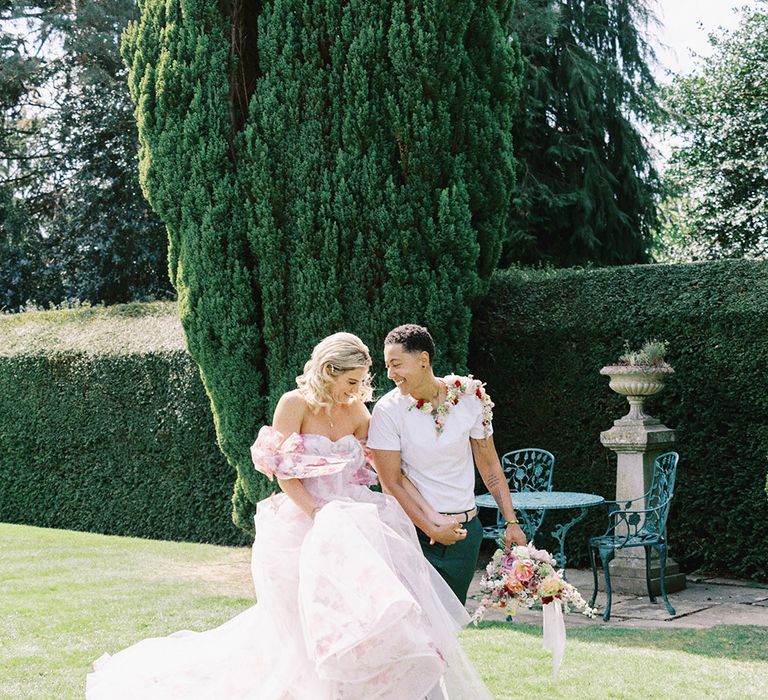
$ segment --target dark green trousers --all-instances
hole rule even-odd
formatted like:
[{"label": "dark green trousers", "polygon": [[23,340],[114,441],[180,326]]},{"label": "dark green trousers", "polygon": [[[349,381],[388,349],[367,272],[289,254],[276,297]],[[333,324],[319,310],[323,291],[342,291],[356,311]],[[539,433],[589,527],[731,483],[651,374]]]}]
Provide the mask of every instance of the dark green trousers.
[{"label": "dark green trousers", "polygon": [[467,538],[452,545],[429,544],[429,538],[421,530],[417,529],[418,538],[424,555],[439,573],[462,603],[466,602],[467,593],[474,574],[483,537],[482,526],[478,517],[474,517],[470,522],[462,525],[467,529]]}]

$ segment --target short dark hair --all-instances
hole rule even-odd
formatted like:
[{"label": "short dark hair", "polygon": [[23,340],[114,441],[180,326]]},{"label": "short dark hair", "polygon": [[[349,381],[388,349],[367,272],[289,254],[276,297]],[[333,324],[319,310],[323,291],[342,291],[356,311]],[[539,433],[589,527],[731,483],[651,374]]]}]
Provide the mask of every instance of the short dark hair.
[{"label": "short dark hair", "polygon": [[433,338],[426,327],[414,324],[406,324],[397,327],[389,332],[385,340],[385,345],[399,344],[403,346],[404,350],[409,353],[414,353],[427,352],[431,365],[435,354],[435,346]]}]

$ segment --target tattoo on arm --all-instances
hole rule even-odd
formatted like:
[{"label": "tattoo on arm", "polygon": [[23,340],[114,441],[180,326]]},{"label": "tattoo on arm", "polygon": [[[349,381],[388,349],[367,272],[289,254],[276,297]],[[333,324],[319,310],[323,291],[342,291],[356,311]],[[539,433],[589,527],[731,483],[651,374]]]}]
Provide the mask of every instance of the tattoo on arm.
[{"label": "tattoo on arm", "polygon": [[501,479],[498,474],[494,473],[489,475],[485,482],[489,492],[493,492],[495,490],[499,488]]},{"label": "tattoo on arm", "polygon": [[503,478],[503,474],[492,473],[484,480],[489,492],[493,497],[501,512],[504,513],[504,497],[509,494],[507,483],[505,478]]},{"label": "tattoo on arm", "polygon": [[489,489],[493,497],[500,509],[502,509],[502,503],[503,505],[502,496],[504,492],[501,488],[497,488],[492,490]]}]

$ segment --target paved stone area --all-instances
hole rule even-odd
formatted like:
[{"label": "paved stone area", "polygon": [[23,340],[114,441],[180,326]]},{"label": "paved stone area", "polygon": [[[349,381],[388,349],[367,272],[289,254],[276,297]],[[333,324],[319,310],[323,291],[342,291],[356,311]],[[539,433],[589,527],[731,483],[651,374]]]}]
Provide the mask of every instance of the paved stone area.
[{"label": "paved stone area", "polygon": [[[648,598],[614,593],[610,620],[606,623],[601,619],[605,598],[604,591],[599,591],[597,599],[598,616],[591,620],[579,614],[571,614],[566,619],[567,626],[591,625],[595,624],[625,628],[648,628],[661,629],[684,628],[707,628],[719,625],[743,625],[768,626],[768,585],[747,581],[688,576],[686,590],[669,595],[669,599],[677,614],[670,616],[659,595],[656,603],[651,603]],[[569,582],[576,586],[584,598],[588,601],[592,593],[593,582],[591,570],[568,569],[567,574]],[[515,619],[520,622],[541,624],[541,611],[520,609]],[[467,607],[472,613],[479,601],[479,586],[480,572],[478,572],[470,588]],[[504,620],[506,615],[500,611],[488,611],[485,620]]]}]

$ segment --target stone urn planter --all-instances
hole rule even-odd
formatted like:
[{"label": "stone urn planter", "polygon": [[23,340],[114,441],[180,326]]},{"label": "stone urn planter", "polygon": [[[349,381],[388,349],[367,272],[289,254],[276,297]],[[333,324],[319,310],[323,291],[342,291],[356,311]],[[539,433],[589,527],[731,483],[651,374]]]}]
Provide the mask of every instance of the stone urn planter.
[{"label": "stone urn planter", "polygon": [[[676,438],[674,430],[667,427],[659,420],[645,414],[643,408],[644,399],[661,391],[667,378],[675,373],[665,359],[667,345],[665,341],[647,340],[639,350],[632,351],[625,345],[625,351],[616,362],[602,368],[599,374],[610,377],[610,389],[628,398],[630,409],[628,414],[615,421],[613,427],[600,433],[600,441],[607,448],[616,454],[616,503],[636,502],[642,510],[646,505],[642,495],[648,493],[653,480],[654,461],[659,455],[674,449]],[[620,549],[610,567],[613,589],[632,595],[645,595],[648,589],[660,591],[661,568],[659,559],[654,556],[647,560],[642,547]],[[673,592],[685,588],[685,575],[674,560],[667,556],[665,573],[666,591]]]},{"label": "stone urn planter", "polygon": [[610,378],[609,386],[613,391],[627,397],[630,407],[629,412],[621,418],[614,421],[614,425],[653,425],[660,424],[659,420],[645,414],[643,410],[643,404],[646,397],[656,394],[662,389],[666,378],[675,373],[673,369],[667,363],[656,365],[641,365],[621,364],[604,366],[599,373]]}]

